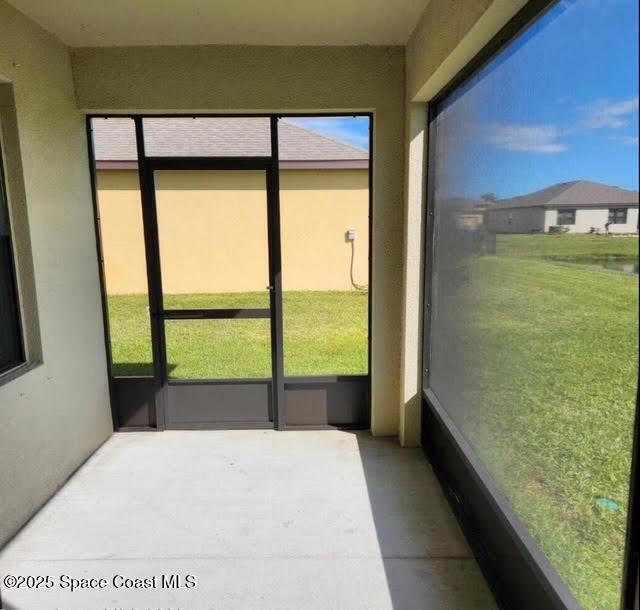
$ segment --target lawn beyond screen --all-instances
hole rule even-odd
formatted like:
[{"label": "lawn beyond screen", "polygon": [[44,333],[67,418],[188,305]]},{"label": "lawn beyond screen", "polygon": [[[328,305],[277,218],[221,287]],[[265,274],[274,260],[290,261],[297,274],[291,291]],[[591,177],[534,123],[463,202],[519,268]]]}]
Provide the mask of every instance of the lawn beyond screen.
[{"label": "lawn beyond screen", "polygon": [[[307,377],[368,374],[369,250],[369,121],[367,117],[301,117],[282,120],[278,127],[282,160],[289,168],[280,171],[280,200],[282,259],[284,359],[285,377]],[[303,133],[309,149],[315,146],[320,132],[325,136],[322,145],[325,157],[343,160],[315,163],[313,154],[292,150],[288,144],[296,133]]]},{"label": "lawn beyond screen", "polygon": [[[588,610],[613,610],[619,607],[626,532],[632,441],[638,373],[638,161],[637,2],[624,1],[615,3],[575,2],[558,4],[462,86],[439,103],[432,127],[434,240],[431,281],[430,368],[428,385],[474,450],[501,491],[581,605]],[[622,207],[628,212],[612,216],[608,210]]]}]

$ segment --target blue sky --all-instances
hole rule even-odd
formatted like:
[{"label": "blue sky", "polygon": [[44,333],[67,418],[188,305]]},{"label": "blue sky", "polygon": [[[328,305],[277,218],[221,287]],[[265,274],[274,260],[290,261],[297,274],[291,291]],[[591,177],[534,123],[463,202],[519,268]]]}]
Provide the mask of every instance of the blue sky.
[{"label": "blue sky", "polygon": [[446,110],[463,154],[452,154],[461,169],[456,177],[457,186],[464,184],[461,195],[477,196],[485,192],[493,192],[502,197],[530,192],[558,182],[583,179],[634,189],[638,189],[638,0],[565,0],[554,7],[499,57],[474,78],[468,89],[460,92]]},{"label": "blue sky", "polygon": [[328,136],[367,150],[369,149],[369,121],[368,117],[307,117],[295,118],[287,117],[287,121],[291,122],[311,130],[316,131]]},{"label": "blue sky", "polygon": [[[477,197],[489,191],[505,198],[533,191],[558,182],[584,179],[638,190],[638,0],[562,0],[453,96],[448,101],[439,119],[448,138],[440,144],[439,159],[446,190],[459,196]],[[368,146],[368,122],[362,118],[295,119],[299,124],[364,148]]]}]

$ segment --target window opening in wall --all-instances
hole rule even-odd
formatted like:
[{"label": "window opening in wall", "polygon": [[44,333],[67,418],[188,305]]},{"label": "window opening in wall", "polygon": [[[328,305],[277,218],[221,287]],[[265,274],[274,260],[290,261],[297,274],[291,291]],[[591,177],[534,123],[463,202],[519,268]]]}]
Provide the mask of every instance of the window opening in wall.
[{"label": "window opening in wall", "polygon": [[[528,25],[497,53],[485,57],[434,102],[430,112],[430,215],[425,350],[425,411],[451,432],[448,442],[467,451],[469,467],[482,476],[481,490],[462,489],[467,498],[490,488],[502,513],[509,515],[526,552],[540,569],[561,577],[540,586],[574,608],[577,602],[588,610],[615,610],[620,604],[626,539],[633,435],[638,383],[638,4],[636,0],[614,2],[555,2]],[[427,426],[425,444],[439,445]],[[498,535],[484,544],[498,544]]]},{"label": "window opening in wall", "polygon": [[615,209],[610,209],[608,216],[608,222],[612,224],[627,224],[627,208],[617,208]]},{"label": "window opening in wall", "polygon": [[566,209],[564,210],[558,210],[557,215],[557,225],[574,225],[576,218],[576,209]]},{"label": "window opening in wall", "polygon": [[22,332],[22,327],[14,260],[14,253],[12,241],[10,216],[4,170],[4,160],[2,154],[2,147],[0,147],[0,375],[22,364],[25,360]]}]

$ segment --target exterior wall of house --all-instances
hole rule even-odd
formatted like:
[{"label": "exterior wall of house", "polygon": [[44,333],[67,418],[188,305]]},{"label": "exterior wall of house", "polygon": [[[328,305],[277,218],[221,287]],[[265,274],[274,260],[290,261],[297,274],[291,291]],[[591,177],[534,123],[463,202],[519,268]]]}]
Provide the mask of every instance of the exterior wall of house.
[{"label": "exterior wall of house", "polygon": [[355,290],[350,275],[352,251],[352,244],[346,238],[347,229],[355,229],[353,272],[355,285],[364,286],[368,285],[369,249],[369,203],[368,170],[286,170],[281,173],[280,182],[283,286],[285,290]]},{"label": "exterior wall of house", "polygon": [[[160,226],[164,288],[167,293],[216,293],[264,291],[268,281],[266,198],[264,172],[166,172],[158,174],[157,202]],[[344,238],[347,229],[356,229],[354,279],[356,284],[367,285],[368,279],[368,170],[283,170],[280,174],[283,280],[285,290],[354,290],[350,277],[351,243]],[[106,281],[109,294],[147,293],[147,284],[138,173],[131,170],[99,170],[98,175],[98,194]]]},{"label": "exterior wall of house", "polygon": [[404,51],[402,47],[355,46],[347,47],[308,47],[220,46],[84,48],[71,50],[78,107],[91,112],[294,112],[369,111],[374,113],[372,280],[370,295],[372,306],[371,342],[372,410],[372,432],[377,435],[396,435],[399,429],[400,363],[402,315],[403,239],[404,114],[405,110]]},{"label": "exterior wall of house", "polygon": [[544,210],[544,231],[545,233],[549,232],[549,227],[557,224],[557,210]]},{"label": "exterior wall of house", "polygon": [[0,81],[12,84],[16,123],[12,126],[5,96],[2,103],[3,145],[6,163],[10,210],[18,263],[18,273],[31,367],[17,377],[0,382],[0,546],[8,540],[113,431],[109,404],[98,273],[84,118],[76,107],[68,49],[5,2],[0,0]]},{"label": "exterior wall of house", "polygon": [[[605,230],[605,224],[608,222],[609,208],[595,209],[576,209],[575,225],[566,225],[570,233],[589,233],[592,226],[603,231]],[[627,222],[624,224],[611,224],[608,230],[612,233],[621,234],[638,233],[638,207],[627,209]],[[545,231],[548,231],[549,227],[557,224],[557,210],[549,210],[545,211]]]},{"label": "exterior wall of house", "polygon": [[495,209],[488,210],[485,216],[488,230],[495,233],[507,233],[524,234],[545,231],[545,218],[546,220],[545,210],[541,207],[533,207],[529,208],[517,208]]},{"label": "exterior wall of house", "polygon": [[[549,232],[549,227],[557,225],[557,209],[546,209],[539,207],[531,207],[529,208],[510,208],[489,210],[486,217],[489,230],[496,233],[509,233],[520,234],[542,232]],[[575,225],[566,225],[569,233],[589,233],[592,226],[604,232],[608,220],[609,208],[596,209],[588,208],[576,209]],[[610,233],[625,234],[638,232],[638,207],[628,208],[626,224],[613,224],[609,226]]]}]

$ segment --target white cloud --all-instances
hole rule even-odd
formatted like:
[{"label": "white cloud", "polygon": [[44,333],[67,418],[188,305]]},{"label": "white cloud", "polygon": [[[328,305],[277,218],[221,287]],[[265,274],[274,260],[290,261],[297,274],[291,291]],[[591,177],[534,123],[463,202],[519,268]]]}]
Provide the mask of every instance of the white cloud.
[{"label": "white cloud", "polygon": [[488,136],[489,141],[498,148],[515,152],[528,152],[540,154],[557,154],[569,150],[566,145],[558,141],[561,134],[555,126],[549,125],[495,125],[492,129],[493,133]]},{"label": "white cloud", "polygon": [[581,109],[585,114],[583,125],[588,128],[592,129],[611,128],[617,129],[627,126],[630,121],[631,115],[637,114],[639,106],[639,99],[637,97],[617,102],[612,102],[607,99],[600,99],[581,107]]},{"label": "white cloud", "polygon": [[621,135],[619,136],[611,136],[610,139],[620,143],[624,145],[631,146],[638,146],[639,142],[639,136]]},{"label": "white cloud", "polygon": [[[629,126],[633,120],[637,120],[639,105],[639,98],[636,97],[615,102],[605,98],[599,99],[578,108],[582,116],[577,124],[560,127],[552,124],[497,124],[485,126],[487,130],[487,140],[497,148],[514,152],[542,154],[558,154],[568,151],[569,147],[566,143],[566,138],[579,134],[586,134],[593,130],[606,129],[618,129]],[[604,136],[625,146],[638,146],[638,137],[634,135],[610,135],[605,132]],[[568,96],[557,98],[556,103],[565,104],[571,100]]]}]

